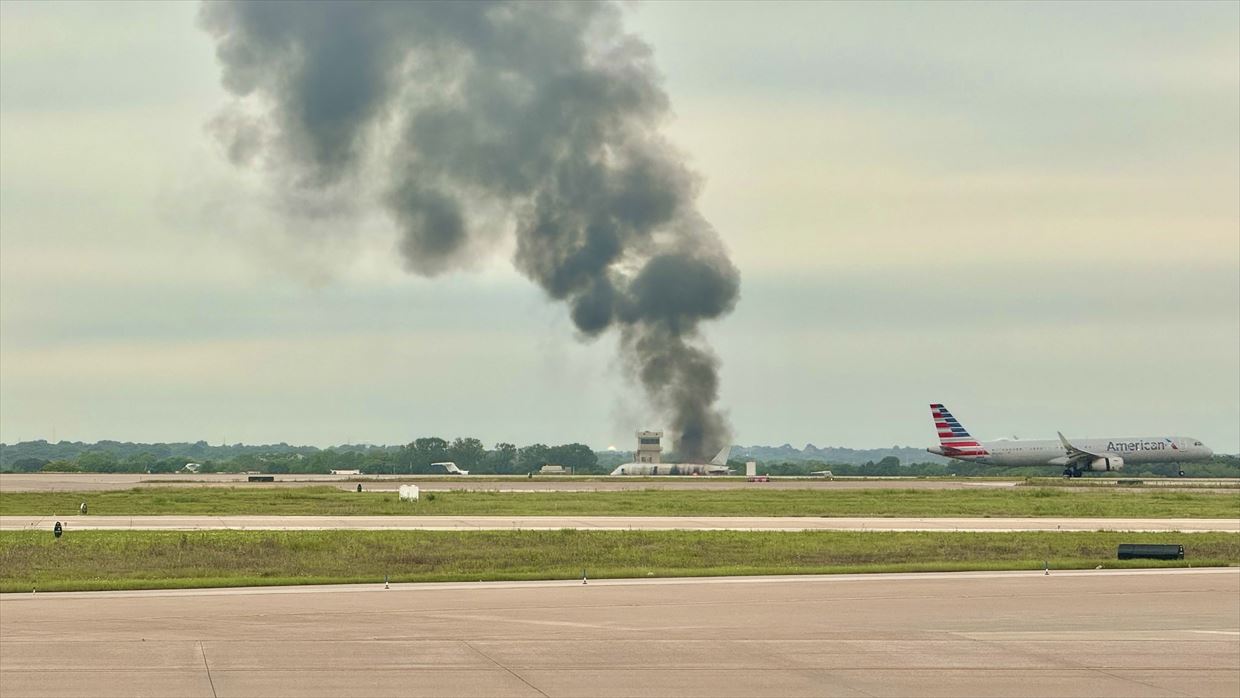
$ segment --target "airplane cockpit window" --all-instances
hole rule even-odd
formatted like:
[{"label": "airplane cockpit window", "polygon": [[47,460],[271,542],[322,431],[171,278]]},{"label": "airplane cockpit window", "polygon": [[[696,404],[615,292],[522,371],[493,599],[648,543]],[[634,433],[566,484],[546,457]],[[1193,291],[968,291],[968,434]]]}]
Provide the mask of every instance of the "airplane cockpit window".
[{"label": "airplane cockpit window", "polygon": [[1194,444],[1194,446],[1198,446],[1199,447],[1203,445],[1203,443],[1199,441],[1195,441]]}]

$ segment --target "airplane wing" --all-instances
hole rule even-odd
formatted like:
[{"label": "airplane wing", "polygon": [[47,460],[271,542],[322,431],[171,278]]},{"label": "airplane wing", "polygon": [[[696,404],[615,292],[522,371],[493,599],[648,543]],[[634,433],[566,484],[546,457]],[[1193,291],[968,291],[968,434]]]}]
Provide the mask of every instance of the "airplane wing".
[{"label": "airplane wing", "polygon": [[1074,464],[1095,459],[1095,458],[1106,457],[1106,454],[1099,454],[1081,449],[1071,444],[1061,432],[1057,433],[1067,453],[1068,464]]}]

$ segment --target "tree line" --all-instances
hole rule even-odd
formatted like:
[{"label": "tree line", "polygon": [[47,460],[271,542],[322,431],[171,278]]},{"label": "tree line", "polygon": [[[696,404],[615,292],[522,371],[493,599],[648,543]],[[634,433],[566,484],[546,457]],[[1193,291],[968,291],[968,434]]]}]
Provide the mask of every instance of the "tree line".
[{"label": "tree line", "polygon": [[349,445],[324,449],[278,445],[274,447],[211,447],[202,442],[194,444],[159,444],[155,445],[103,442],[94,445],[74,444],[69,448],[48,448],[47,442],[30,442],[4,447],[2,468],[22,472],[84,472],[117,473],[124,472],[169,473],[183,471],[191,462],[198,472],[327,473],[333,470],[358,470],[366,474],[427,474],[444,471],[432,467],[432,463],[453,461],[462,469],[485,474],[520,474],[536,471],[546,465],[559,465],[578,473],[609,473],[616,456],[606,453],[603,464],[595,452],[584,444],[576,443],[558,445],[534,444],[522,447],[502,442],[489,449],[478,439],[464,436],[450,441],[439,437],[424,437],[400,446]]}]

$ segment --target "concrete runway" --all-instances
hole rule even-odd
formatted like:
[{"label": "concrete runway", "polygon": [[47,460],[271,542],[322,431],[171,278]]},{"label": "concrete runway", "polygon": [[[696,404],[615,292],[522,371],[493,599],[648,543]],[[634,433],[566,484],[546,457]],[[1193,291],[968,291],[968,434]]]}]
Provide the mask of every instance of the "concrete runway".
[{"label": "concrete runway", "polygon": [[1182,696],[1233,698],[1240,694],[1240,569],[927,574],[595,581],[586,584],[559,582],[327,587],[0,595],[0,693],[4,698],[66,696],[450,696],[541,697],[958,696],[1079,696],[1083,697]]},{"label": "concrete runway", "polygon": [[587,530],[687,530],[786,531],[829,530],[858,531],[1096,531],[1100,530],[1146,532],[1163,531],[1240,533],[1240,519],[1023,518],[741,517],[549,516],[279,516],[252,515],[220,516],[65,516],[57,518],[44,516],[0,515],[0,531],[51,530],[57,520],[67,530],[329,530],[556,530],[568,528]]},{"label": "concrete runway", "polygon": [[1024,480],[922,480],[911,478],[820,479],[779,479],[764,483],[751,483],[739,478],[686,477],[590,479],[495,478],[448,476],[356,476],[304,474],[294,475],[277,475],[274,483],[250,483],[244,474],[157,475],[134,473],[107,474],[99,473],[0,473],[0,492],[39,491],[93,491],[122,490],[137,487],[282,487],[333,486],[346,490],[353,490],[360,481],[367,491],[397,491],[402,484],[415,484],[427,492],[464,490],[518,492],[541,491],[614,491],[656,489],[681,490],[714,490],[744,488],[777,489],[965,489],[1014,487]]}]

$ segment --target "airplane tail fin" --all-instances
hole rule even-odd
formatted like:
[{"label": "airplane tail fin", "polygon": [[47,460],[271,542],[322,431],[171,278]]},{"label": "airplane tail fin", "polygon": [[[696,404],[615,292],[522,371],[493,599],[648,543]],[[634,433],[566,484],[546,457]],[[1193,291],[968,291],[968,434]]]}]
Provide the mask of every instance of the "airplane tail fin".
[{"label": "airplane tail fin", "polygon": [[726,466],[732,446],[728,445],[721,450],[710,462],[711,465]]},{"label": "airplane tail fin", "polygon": [[943,454],[956,457],[974,455],[986,455],[987,451],[980,444],[949,411],[943,404],[934,403],[930,405],[933,419],[938,433],[940,444]]}]

